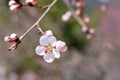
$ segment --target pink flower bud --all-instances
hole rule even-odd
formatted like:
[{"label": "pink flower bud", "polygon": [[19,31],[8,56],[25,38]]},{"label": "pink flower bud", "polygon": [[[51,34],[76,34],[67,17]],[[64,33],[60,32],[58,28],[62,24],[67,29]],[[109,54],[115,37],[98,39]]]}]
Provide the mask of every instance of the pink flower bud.
[{"label": "pink flower bud", "polygon": [[4,41],[7,42],[13,42],[13,40],[9,37],[11,36],[5,36]]},{"label": "pink flower bud", "polygon": [[95,33],[95,29],[91,28],[90,30],[89,28],[89,32],[90,34],[94,34]]},{"label": "pink flower bud", "polygon": [[52,36],[53,34],[54,33],[50,30],[49,30],[45,32],[45,35],[48,36]]},{"label": "pink flower bud", "polygon": [[16,4],[16,1],[12,0],[10,1],[9,1],[8,5],[11,6]]},{"label": "pink flower bud", "polygon": [[35,0],[26,0],[26,3],[30,3],[35,2]]},{"label": "pink flower bud", "polygon": [[19,9],[20,7],[20,5],[18,4],[14,4],[16,5],[11,5],[10,8],[11,11],[15,11]]},{"label": "pink flower bud", "polygon": [[80,16],[82,12],[82,10],[81,9],[77,9],[75,12],[76,15]]},{"label": "pink flower bud", "polygon": [[18,40],[17,34],[13,33],[10,35],[10,37],[14,42],[17,38]]},{"label": "pink flower bud", "polygon": [[83,18],[84,23],[89,23],[90,22],[90,18],[87,16]]},{"label": "pink flower bud", "polygon": [[65,42],[61,41],[57,41],[56,44],[56,49],[57,49],[61,52],[66,52],[67,51],[67,47]]},{"label": "pink flower bud", "polygon": [[62,16],[62,20],[65,22],[67,22],[70,18],[72,15],[73,14],[69,11],[68,11]]},{"label": "pink flower bud", "polygon": [[88,28],[85,26],[86,27],[82,27],[82,31],[85,32],[87,32]]}]

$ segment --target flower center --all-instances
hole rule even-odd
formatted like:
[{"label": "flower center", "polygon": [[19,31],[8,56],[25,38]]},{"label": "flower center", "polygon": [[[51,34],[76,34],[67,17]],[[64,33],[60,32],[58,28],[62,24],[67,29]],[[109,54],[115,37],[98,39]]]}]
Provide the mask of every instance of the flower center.
[{"label": "flower center", "polygon": [[51,53],[52,51],[52,47],[53,49],[52,45],[48,44],[50,45],[44,47],[47,49],[45,49],[45,53]]}]

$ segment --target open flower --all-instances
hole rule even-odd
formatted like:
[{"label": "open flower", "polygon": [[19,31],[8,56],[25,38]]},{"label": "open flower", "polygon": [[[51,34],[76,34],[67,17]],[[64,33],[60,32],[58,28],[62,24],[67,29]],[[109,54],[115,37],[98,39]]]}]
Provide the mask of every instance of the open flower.
[{"label": "open flower", "polygon": [[53,62],[55,58],[59,58],[60,57],[60,53],[58,49],[56,49],[56,47],[55,43],[57,42],[56,37],[52,36],[48,36],[44,35],[40,37],[40,45],[37,46],[35,50],[36,54],[42,56],[43,56],[44,60],[49,63]]},{"label": "open flower", "polygon": [[43,56],[44,60],[49,63],[53,62],[56,57],[57,59],[60,58],[60,52],[66,52],[67,51],[67,47],[65,42],[59,40],[58,42],[56,39],[56,37],[54,37],[52,32],[53,31],[50,30],[46,31],[44,35],[40,37],[40,41],[39,39],[40,45],[37,46],[35,50],[36,54],[40,56]]}]

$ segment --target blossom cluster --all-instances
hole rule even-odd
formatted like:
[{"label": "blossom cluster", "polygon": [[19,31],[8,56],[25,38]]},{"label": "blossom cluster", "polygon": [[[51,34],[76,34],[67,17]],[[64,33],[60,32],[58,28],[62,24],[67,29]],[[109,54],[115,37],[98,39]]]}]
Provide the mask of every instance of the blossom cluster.
[{"label": "blossom cluster", "polygon": [[38,5],[36,1],[34,0],[26,0],[25,3],[20,3],[19,0],[10,0],[8,4],[10,6],[10,10],[13,11],[17,11],[19,9],[23,6],[24,6],[37,7]]},{"label": "blossom cluster", "polygon": [[40,56],[43,56],[44,60],[49,63],[53,62],[56,57],[57,59],[60,58],[60,53],[66,52],[67,50],[67,48],[66,43],[60,40],[57,41],[56,37],[52,35],[54,34],[51,32],[53,31],[49,30],[45,32],[46,33],[42,35],[39,40],[40,45],[37,46],[35,50],[36,54]]},{"label": "blossom cluster", "polygon": [[[90,22],[90,20],[89,16],[83,14],[83,11],[86,5],[85,2],[78,0],[71,0],[71,4],[74,8],[75,6],[75,16],[76,14],[79,18],[79,20],[81,20],[79,23],[82,24],[82,33],[83,31],[86,35],[86,38],[89,39],[91,39],[95,32],[96,31],[92,28],[89,29],[86,25]],[[62,21],[67,22],[70,20],[72,15],[74,15],[72,11],[67,11],[66,13],[62,15]],[[83,23],[81,23],[81,22],[82,22]]]},{"label": "blossom cluster", "polygon": [[12,50],[15,50],[17,48],[17,44],[21,42],[20,41],[16,33],[13,33],[9,36],[5,36],[4,39],[5,42],[14,42],[16,45],[15,44],[12,48]]},{"label": "blossom cluster", "polygon": [[[83,12],[84,7],[85,9],[86,4],[82,1],[72,0],[71,3],[74,7],[75,6],[76,9],[75,12],[76,15],[81,16]],[[67,11],[62,17],[62,20],[65,22],[69,21],[71,16],[72,16],[72,12],[71,11]]]}]

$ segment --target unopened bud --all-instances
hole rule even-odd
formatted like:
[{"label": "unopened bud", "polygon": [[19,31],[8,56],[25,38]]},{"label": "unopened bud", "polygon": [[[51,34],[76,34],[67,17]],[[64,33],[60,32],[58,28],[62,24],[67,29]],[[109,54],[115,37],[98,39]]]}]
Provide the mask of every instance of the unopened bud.
[{"label": "unopened bud", "polygon": [[7,42],[13,42],[13,40],[9,37],[11,36],[5,36],[4,41]]},{"label": "unopened bud", "polygon": [[80,8],[84,8],[86,6],[85,2],[84,2],[78,1],[80,2],[76,2],[76,7]]},{"label": "unopened bud", "polygon": [[77,9],[75,12],[76,15],[80,16],[81,14],[82,9],[81,11],[81,9]]},{"label": "unopened bud", "polygon": [[18,38],[17,34],[13,33],[10,35],[10,37],[14,42],[17,38],[18,40]]},{"label": "unopened bud", "polygon": [[91,28],[90,30],[89,28],[89,32],[90,34],[94,34],[95,33],[95,29]]},{"label": "unopened bud", "polygon": [[82,32],[87,32],[88,28],[85,26],[86,27],[82,27]]},{"label": "unopened bud", "polygon": [[90,22],[90,18],[87,16],[86,15],[83,19],[84,23],[89,23]]},{"label": "unopened bud", "polygon": [[10,8],[11,11],[15,11],[19,9],[20,8],[20,4],[14,4],[16,5],[11,5]]},{"label": "unopened bud", "polygon": [[16,1],[12,0],[10,1],[9,1],[8,5],[11,6],[16,4]]}]

